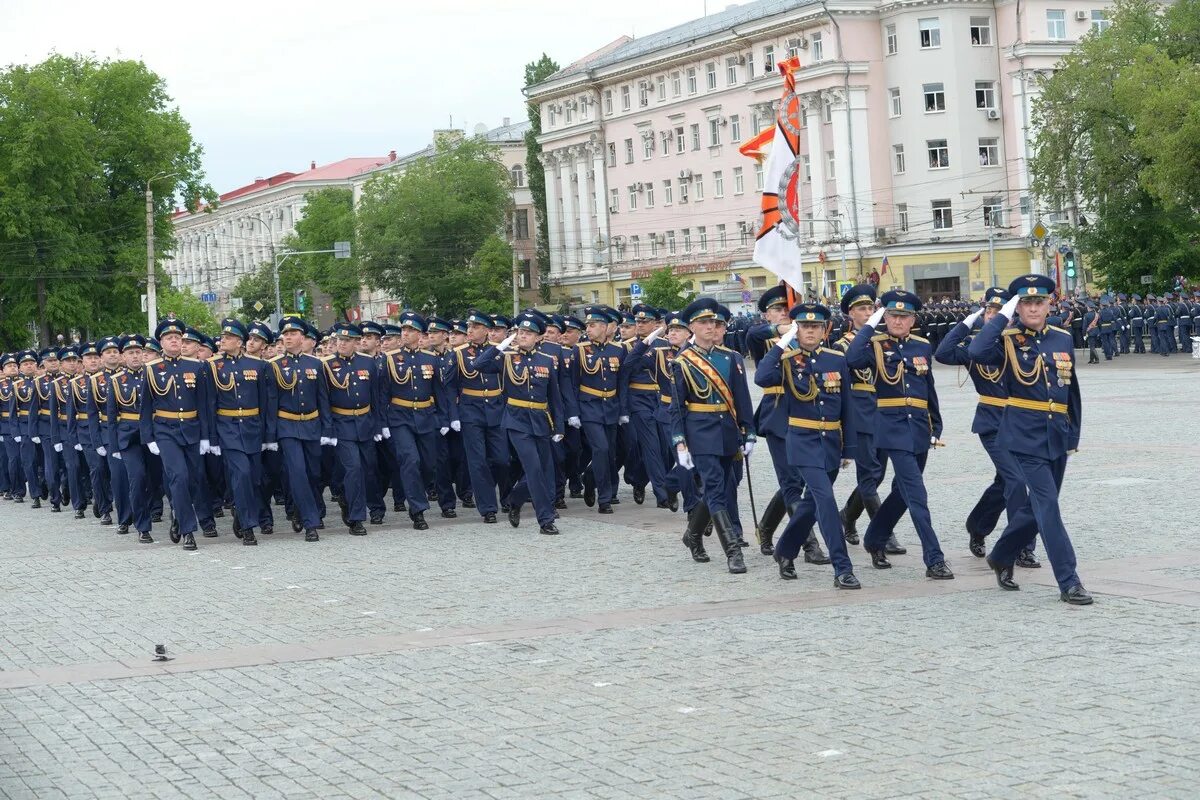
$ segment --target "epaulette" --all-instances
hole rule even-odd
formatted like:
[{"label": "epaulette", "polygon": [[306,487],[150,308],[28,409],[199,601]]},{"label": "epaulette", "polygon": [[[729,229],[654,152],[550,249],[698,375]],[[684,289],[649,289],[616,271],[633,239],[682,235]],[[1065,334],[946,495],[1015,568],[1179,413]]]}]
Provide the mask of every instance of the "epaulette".
[{"label": "epaulette", "polygon": [[327,362],[331,360],[336,357],[336,354],[328,354],[317,357],[323,363]]},{"label": "epaulette", "polygon": [[1010,327],[1006,328],[1002,331],[1002,335],[1007,336],[1014,336],[1020,333],[1020,328]]},{"label": "epaulette", "polygon": [[889,334],[885,333],[881,334],[876,334],[872,336],[871,340],[872,342],[884,340],[890,338]]},{"label": "epaulette", "polygon": [[163,361],[162,357],[149,360],[143,363],[143,366],[146,367],[154,365]]},{"label": "epaulette", "polygon": [[419,352],[436,357],[440,357],[441,355],[431,349],[420,349]]},{"label": "epaulette", "polygon": [[1052,325],[1046,326],[1051,329],[1059,332],[1065,334],[1070,335],[1069,331],[1061,327]]},{"label": "epaulette", "polygon": [[460,351],[472,346],[470,342],[466,342],[453,348],[453,351],[456,352]]},{"label": "epaulette", "polygon": [[181,356],[179,360],[184,361],[195,363],[201,363],[199,359],[192,358],[186,357]]},{"label": "epaulette", "polygon": [[584,342],[578,342],[575,346],[580,352],[584,352],[586,348],[590,347],[593,344],[589,341]]},{"label": "epaulette", "polygon": [[247,358],[256,361],[260,362],[265,360],[257,356],[251,355],[247,353],[243,353],[243,358]]},{"label": "epaulette", "polygon": [[272,357],[268,360],[271,364],[279,361],[285,357],[285,354],[279,354]]},{"label": "epaulette", "polygon": [[838,357],[845,358],[845,354],[841,351],[829,348],[823,347],[818,347],[818,353],[822,352],[837,356]]},{"label": "epaulette", "polygon": [[924,337],[918,335],[914,335],[910,334],[909,338],[915,340],[928,344],[930,343],[928,339]]},{"label": "epaulette", "polygon": [[736,352],[729,348],[721,344],[716,344],[713,349],[716,350],[721,350],[727,352]]},{"label": "epaulette", "polygon": [[215,354],[207,359],[208,362],[215,362],[220,360],[226,357],[225,354]]}]

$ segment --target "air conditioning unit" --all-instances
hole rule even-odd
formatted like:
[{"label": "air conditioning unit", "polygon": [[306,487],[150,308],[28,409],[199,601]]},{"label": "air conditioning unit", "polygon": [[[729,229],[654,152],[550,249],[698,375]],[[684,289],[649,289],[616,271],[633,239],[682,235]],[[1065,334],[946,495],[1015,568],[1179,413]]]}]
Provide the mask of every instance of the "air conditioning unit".
[{"label": "air conditioning unit", "polygon": [[660,245],[665,244],[666,238],[664,234],[655,234],[655,242]]},{"label": "air conditioning unit", "polygon": [[719,120],[719,124],[723,127],[728,126],[729,122],[728,118],[726,117],[721,117]]},{"label": "air conditioning unit", "polygon": [[745,66],[747,62],[747,57],[743,54],[737,57],[737,62],[739,66]]},{"label": "air conditioning unit", "polygon": [[645,185],[642,181],[635,184],[635,190],[640,193],[645,192]]},{"label": "air conditioning unit", "polygon": [[989,109],[986,111],[986,115],[989,120],[1000,120],[1000,114],[997,109]]},{"label": "air conditioning unit", "polygon": [[875,230],[875,238],[878,242],[887,238],[887,227],[877,227]]},{"label": "air conditioning unit", "polygon": [[788,39],[787,43],[788,49],[807,49],[808,45],[808,38],[803,36],[801,37]]},{"label": "air conditioning unit", "polygon": [[686,169],[680,171],[678,178],[682,181],[691,180],[693,176],[693,171]]},{"label": "air conditioning unit", "polygon": [[1087,21],[1089,18],[1089,12],[1085,10],[1075,10],[1075,21]]}]

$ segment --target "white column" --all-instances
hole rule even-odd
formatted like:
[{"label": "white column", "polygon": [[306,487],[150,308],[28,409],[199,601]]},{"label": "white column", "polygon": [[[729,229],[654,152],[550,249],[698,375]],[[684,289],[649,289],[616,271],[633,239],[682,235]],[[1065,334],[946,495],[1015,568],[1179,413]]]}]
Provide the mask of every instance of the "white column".
[{"label": "white column", "polygon": [[605,145],[603,141],[592,142],[591,148],[594,179],[594,194],[596,210],[597,236],[606,246],[609,241],[609,225],[606,174]]},{"label": "white column", "polygon": [[[802,106],[807,113],[807,139],[811,178],[811,206],[814,219],[819,220],[828,217],[825,201],[826,191],[824,171],[825,157],[821,133],[822,120],[821,113],[821,99],[817,93],[802,95],[801,100]],[[814,224],[814,239],[821,241],[827,238],[827,225],[817,220]]]},{"label": "white column", "polygon": [[[826,90],[827,101],[832,104],[832,134],[835,157],[835,183],[843,218],[842,230],[845,238],[853,238],[857,227],[860,244],[866,244],[874,239],[871,186],[866,91],[861,89],[851,89],[849,97],[840,89]],[[853,139],[851,144],[851,128]]]},{"label": "white column", "polygon": [[590,208],[592,194],[589,187],[588,171],[589,167],[588,153],[585,147],[579,146],[576,153],[577,159],[575,167],[576,177],[576,197],[581,249],[578,263],[580,271],[591,271],[595,265],[595,232],[592,225]]},{"label": "white column", "polygon": [[546,211],[545,224],[547,228],[550,263],[549,271],[552,276],[561,276],[564,270],[560,201],[560,195],[558,183],[558,152],[543,152],[541,158],[544,169],[546,193]]},{"label": "white column", "polygon": [[578,218],[575,206],[575,190],[572,186],[571,173],[572,168],[571,157],[569,153],[565,152],[560,155],[559,168],[559,178],[561,182],[563,233],[562,263],[564,272],[569,273],[578,268],[578,241],[577,234]]}]

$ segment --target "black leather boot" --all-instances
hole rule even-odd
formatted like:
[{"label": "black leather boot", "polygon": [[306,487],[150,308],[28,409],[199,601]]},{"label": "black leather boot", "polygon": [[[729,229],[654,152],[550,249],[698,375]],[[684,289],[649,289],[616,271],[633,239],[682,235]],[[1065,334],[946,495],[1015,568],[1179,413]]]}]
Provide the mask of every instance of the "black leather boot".
[{"label": "black leather boot", "polygon": [[712,515],[713,526],[727,558],[728,571],[732,574],[742,574],[746,572],[746,568],[739,543],[736,538],[731,518],[727,510],[722,510]]},{"label": "black leather boot", "polygon": [[803,546],[804,558],[806,563],[821,565],[830,564],[831,560],[821,547],[814,530],[810,529],[808,536]]},{"label": "black leather boot", "polygon": [[191,551],[197,550],[197,545],[193,533],[187,533],[182,535],[183,549]]},{"label": "black leather boot", "polygon": [[761,553],[768,556],[773,555],[774,551],[773,542],[775,531],[782,520],[786,507],[782,491],[777,491],[768,503],[760,520],[756,533]]},{"label": "black leather boot", "polygon": [[699,563],[706,563],[711,561],[704,548],[702,532],[710,520],[710,515],[706,504],[701,501],[696,504],[688,514],[688,523],[682,541],[691,553],[693,560]]},{"label": "black leather boot", "polygon": [[856,527],[856,522],[863,512],[864,506],[859,492],[856,488],[847,500],[846,505],[839,513],[843,528],[844,537],[848,544],[859,545],[860,539]]},{"label": "black leather boot", "polygon": [[245,546],[257,546],[258,542],[252,528],[245,528],[240,530],[242,543]]}]

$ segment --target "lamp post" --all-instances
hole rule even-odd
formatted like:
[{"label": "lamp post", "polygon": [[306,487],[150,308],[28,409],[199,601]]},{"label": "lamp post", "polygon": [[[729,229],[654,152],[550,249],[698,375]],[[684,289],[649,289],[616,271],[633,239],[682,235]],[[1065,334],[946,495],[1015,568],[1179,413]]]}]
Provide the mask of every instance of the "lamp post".
[{"label": "lamp post", "polygon": [[157,320],[156,275],[155,266],[154,211],[152,183],[157,180],[177,177],[176,173],[164,173],[160,172],[146,181],[145,188],[146,231],[147,247],[147,305],[148,335],[153,336]]}]

